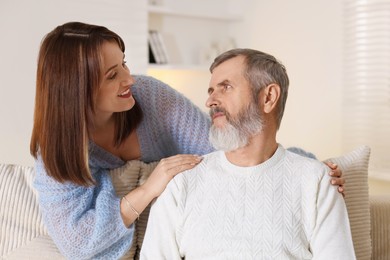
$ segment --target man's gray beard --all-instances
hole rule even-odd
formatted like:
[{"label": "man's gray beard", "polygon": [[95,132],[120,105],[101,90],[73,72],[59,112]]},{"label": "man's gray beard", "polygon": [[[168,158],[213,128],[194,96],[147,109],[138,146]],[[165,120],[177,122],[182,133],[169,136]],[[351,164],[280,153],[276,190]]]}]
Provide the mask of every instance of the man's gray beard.
[{"label": "man's gray beard", "polygon": [[261,132],[263,128],[263,122],[260,113],[259,109],[256,104],[253,100],[246,109],[242,109],[235,118],[231,117],[225,110],[225,116],[227,121],[225,127],[217,127],[214,125],[212,125],[209,131],[209,140],[215,149],[225,151],[232,151],[244,147],[249,144],[250,138],[257,134]]}]

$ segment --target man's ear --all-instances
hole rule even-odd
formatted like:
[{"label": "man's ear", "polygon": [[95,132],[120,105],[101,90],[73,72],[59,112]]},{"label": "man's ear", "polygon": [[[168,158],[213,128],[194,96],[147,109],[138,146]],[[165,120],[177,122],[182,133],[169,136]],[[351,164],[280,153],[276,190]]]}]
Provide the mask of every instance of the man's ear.
[{"label": "man's ear", "polygon": [[272,83],[264,88],[262,92],[263,102],[263,109],[264,113],[270,113],[275,110],[276,107],[279,99],[280,97],[280,91],[281,93],[280,87],[278,84]]}]

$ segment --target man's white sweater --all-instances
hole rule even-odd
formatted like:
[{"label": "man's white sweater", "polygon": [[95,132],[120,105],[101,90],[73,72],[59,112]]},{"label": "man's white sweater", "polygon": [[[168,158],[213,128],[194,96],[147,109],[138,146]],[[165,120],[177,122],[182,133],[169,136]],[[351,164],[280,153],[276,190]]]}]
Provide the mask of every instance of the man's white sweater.
[{"label": "man's white sweater", "polygon": [[251,167],[239,167],[230,163],[223,152],[219,151],[206,155],[201,163],[193,169],[178,175],[171,181],[163,193],[152,206],[141,253],[141,259],[239,259],[340,259],[347,260],[355,258],[347,212],[343,198],[329,182],[328,169],[323,163],[297,155],[284,149],[281,145],[270,159],[259,165]]}]

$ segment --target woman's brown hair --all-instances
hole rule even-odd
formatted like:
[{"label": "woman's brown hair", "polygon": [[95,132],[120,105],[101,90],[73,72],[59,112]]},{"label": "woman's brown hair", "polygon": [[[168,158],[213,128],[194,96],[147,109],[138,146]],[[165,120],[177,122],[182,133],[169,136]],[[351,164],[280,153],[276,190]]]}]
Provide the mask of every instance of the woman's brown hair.
[{"label": "woman's brown hair", "polygon": [[[70,22],[57,27],[45,36],[40,48],[37,71],[34,122],[30,146],[30,152],[36,159],[40,154],[46,169],[47,173],[59,182],[69,181],[79,185],[87,186],[94,184],[94,180],[90,172],[88,164],[88,149],[89,137],[88,130],[94,114],[95,100],[102,76],[101,63],[101,49],[104,42],[116,42],[124,53],[125,45],[120,36],[104,27],[77,22]],[[117,146],[121,144],[139,124],[142,118],[142,112],[136,101],[135,105],[131,110],[114,114],[115,120],[115,135],[112,140]]]}]

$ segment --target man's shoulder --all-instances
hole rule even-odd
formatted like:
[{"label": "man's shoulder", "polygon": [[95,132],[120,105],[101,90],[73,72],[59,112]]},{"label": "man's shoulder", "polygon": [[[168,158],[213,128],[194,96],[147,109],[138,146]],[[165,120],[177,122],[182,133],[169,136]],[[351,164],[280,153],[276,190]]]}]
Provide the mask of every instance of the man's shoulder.
[{"label": "man's shoulder", "polygon": [[202,161],[192,169],[184,171],[184,172],[175,176],[174,179],[180,181],[187,180],[190,178],[194,178],[199,177],[199,176],[204,174],[208,174],[208,170],[207,169],[212,165],[218,164],[218,161],[220,157],[223,152],[219,151],[213,151],[213,152],[203,155],[202,156]]},{"label": "man's shoulder", "polygon": [[312,158],[307,157],[288,150],[286,150],[286,160],[287,160],[294,163],[313,165],[313,166],[317,165],[318,166],[322,164],[319,160]]},{"label": "man's shoulder", "polygon": [[316,159],[306,157],[287,150],[286,153],[286,162],[294,171],[302,173],[308,173],[306,174],[317,176],[318,178],[322,178],[326,173],[328,171],[328,167],[322,162]]}]

